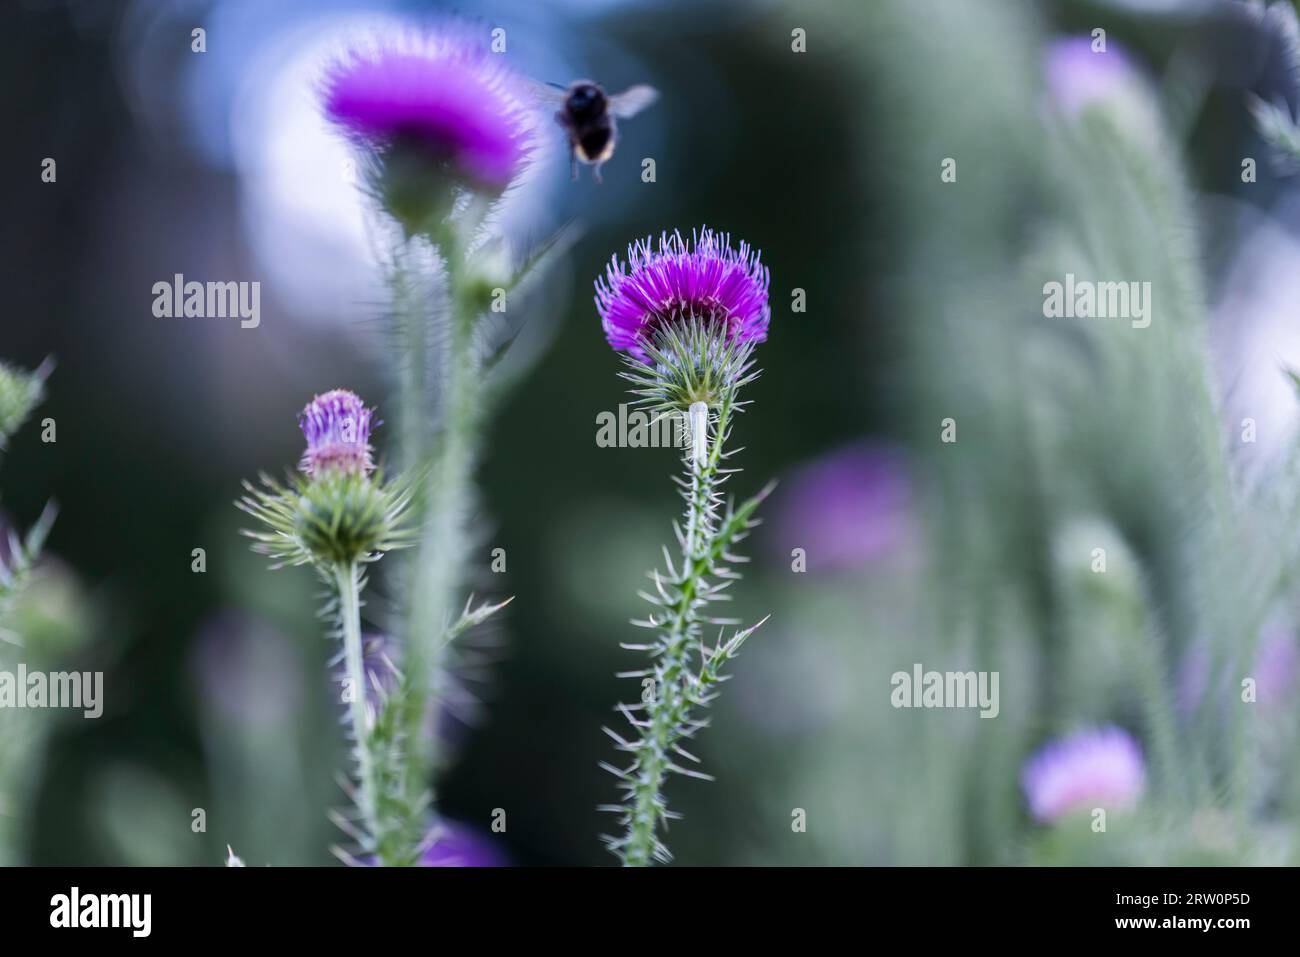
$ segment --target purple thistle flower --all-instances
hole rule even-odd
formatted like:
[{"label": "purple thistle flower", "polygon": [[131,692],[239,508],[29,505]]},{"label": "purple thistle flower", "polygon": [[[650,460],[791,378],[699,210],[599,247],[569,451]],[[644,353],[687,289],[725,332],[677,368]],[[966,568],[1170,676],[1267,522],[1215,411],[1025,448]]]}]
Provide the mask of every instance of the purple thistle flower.
[{"label": "purple thistle flower", "polygon": [[614,349],[628,353],[645,363],[649,361],[641,342],[663,323],[694,318],[725,324],[731,341],[760,343],[766,339],[770,316],[768,300],[769,275],[757,252],[741,241],[737,250],[730,247],[729,236],[702,227],[689,245],[678,232],[662,234],[656,251],[648,237],[629,246],[626,265],[613,257],[604,277],[597,280],[595,301],[607,339]]},{"label": "purple thistle flower", "polygon": [[344,389],[336,389],[313,398],[299,415],[299,425],[307,441],[307,447],[300,462],[300,469],[310,476],[317,476],[327,469],[336,468],[342,471],[368,473],[373,470],[372,451],[369,442],[372,412],[355,393]]},{"label": "purple thistle flower", "polygon": [[521,171],[529,153],[534,124],[523,82],[462,25],[449,28],[378,44],[366,51],[355,51],[329,69],[325,83],[325,109],[328,116],[364,144],[383,150],[397,142],[408,143],[440,161],[449,161],[458,173],[478,185],[502,190]]},{"label": "purple thistle flower", "polygon": [[1103,805],[1109,809],[1126,809],[1135,805],[1144,785],[1145,767],[1140,747],[1128,733],[1116,726],[1081,731],[1061,740],[1051,742],[1038,751],[1024,766],[1021,781],[1032,815],[1041,822],[1050,823],[1075,810]]}]

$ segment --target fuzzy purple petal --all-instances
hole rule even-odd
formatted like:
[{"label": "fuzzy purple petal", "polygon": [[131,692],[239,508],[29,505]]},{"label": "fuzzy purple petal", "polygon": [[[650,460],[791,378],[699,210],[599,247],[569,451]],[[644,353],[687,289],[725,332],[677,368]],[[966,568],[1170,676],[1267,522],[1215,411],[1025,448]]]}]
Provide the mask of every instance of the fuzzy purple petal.
[{"label": "fuzzy purple petal", "polygon": [[770,318],[768,299],[769,275],[758,254],[742,241],[734,250],[727,235],[704,228],[695,233],[690,244],[678,232],[663,234],[656,249],[648,237],[630,245],[626,264],[613,257],[604,277],[596,281],[596,305],[610,346],[647,362],[642,342],[661,323],[692,317],[725,323],[733,340],[759,342],[765,341]]},{"label": "fuzzy purple petal", "polygon": [[1141,85],[1141,76],[1126,51],[1112,41],[1104,51],[1094,51],[1090,37],[1071,37],[1058,40],[1049,45],[1044,57],[1044,70],[1048,88],[1055,106],[1066,116],[1077,116],[1088,106],[1096,102],[1112,98]]},{"label": "fuzzy purple petal", "polygon": [[419,867],[506,867],[511,865],[498,843],[463,825],[444,823],[439,839],[421,855]]},{"label": "fuzzy purple petal", "polygon": [[314,397],[299,416],[299,424],[308,444],[300,464],[301,471],[313,476],[329,468],[351,471],[369,472],[373,467],[369,442],[373,413],[355,393],[341,388]]},{"label": "fuzzy purple petal", "polygon": [[1145,766],[1140,747],[1123,729],[1112,727],[1085,730],[1046,745],[1027,762],[1022,772],[1022,784],[1031,813],[1040,822],[1052,822],[1073,811],[1097,807],[1113,810],[1130,808],[1135,805],[1144,787]]},{"label": "fuzzy purple petal", "polygon": [[521,171],[529,152],[533,123],[522,81],[463,30],[456,29],[356,53],[331,68],[326,78],[325,109],[330,118],[363,142],[380,149],[397,140],[416,143],[438,159],[450,159],[468,179],[502,189]]}]

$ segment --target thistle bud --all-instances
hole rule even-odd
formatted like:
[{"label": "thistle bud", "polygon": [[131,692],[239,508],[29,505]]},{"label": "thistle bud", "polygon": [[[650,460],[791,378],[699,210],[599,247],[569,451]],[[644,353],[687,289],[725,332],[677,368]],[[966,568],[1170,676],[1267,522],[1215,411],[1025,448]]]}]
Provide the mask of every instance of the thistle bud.
[{"label": "thistle bud", "polygon": [[300,469],[309,476],[318,477],[330,471],[367,475],[373,471],[372,450],[369,442],[372,413],[355,393],[342,389],[336,389],[313,398],[299,416],[299,425],[308,444],[300,462]]},{"label": "thistle bud", "polygon": [[354,392],[338,389],[314,397],[298,417],[307,445],[299,464],[301,475],[287,488],[265,478],[261,490],[244,483],[248,493],[237,505],[267,526],[266,530],[244,533],[255,540],[255,549],[276,559],[278,564],[338,566],[369,560],[381,553],[410,544],[410,531],[402,523],[411,498],[409,487],[385,483],[375,469],[370,439],[372,412]]}]

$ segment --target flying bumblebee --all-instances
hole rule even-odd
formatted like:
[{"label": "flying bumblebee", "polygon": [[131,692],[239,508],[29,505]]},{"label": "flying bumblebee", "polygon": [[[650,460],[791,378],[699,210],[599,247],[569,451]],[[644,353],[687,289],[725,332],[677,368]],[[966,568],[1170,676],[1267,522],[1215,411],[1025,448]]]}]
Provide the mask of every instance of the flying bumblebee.
[{"label": "flying bumblebee", "polygon": [[559,106],[554,117],[567,134],[570,151],[572,180],[578,179],[578,162],[591,165],[596,182],[601,182],[600,167],[613,156],[617,140],[617,119],[629,119],[655,102],[659,94],[654,88],[643,84],[633,86],[619,94],[610,97],[598,83],[580,79],[567,86],[548,83],[538,87],[539,97],[545,102]]}]

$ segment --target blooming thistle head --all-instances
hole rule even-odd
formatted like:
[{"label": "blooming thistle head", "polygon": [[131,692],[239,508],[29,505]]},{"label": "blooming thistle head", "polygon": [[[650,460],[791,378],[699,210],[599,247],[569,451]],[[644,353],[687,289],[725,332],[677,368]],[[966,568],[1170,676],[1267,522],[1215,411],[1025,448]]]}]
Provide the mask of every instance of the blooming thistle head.
[{"label": "blooming thistle head", "polygon": [[449,23],[437,30],[376,42],[365,49],[356,49],[329,67],[324,82],[324,108],[327,116],[363,146],[375,151],[381,158],[379,184],[386,205],[409,227],[429,226],[428,216],[449,208],[447,185],[497,195],[523,170],[529,155],[535,125],[525,81],[507,68],[465,24]]},{"label": "blooming thistle head", "polygon": [[1135,806],[1144,786],[1145,766],[1140,747],[1123,729],[1112,727],[1085,730],[1044,746],[1024,766],[1021,781],[1031,813],[1040,822],[1051,823],[1074,811],[1100,806],[1110,809],[1127,809]]},{"label": "blooming thistle head", "polygon": [[386,551],[410,545],[411,532],[403,523],[411,498],[410,486],[387,483],[375,472],[369,440],[373,414],[356,395],[348,390],[334,390],[315,397],[302,412],[298,421],[308,444],[300,462],[300,473],[286,487],[264,476],[262,489],[244,482],[247,493],[236,505],[262,522],[267,530],[244,532],[255,541],[254,549],[275,558],[277,567],[310,563],[326,566],[373,560]]},{"label": "blooming thistle head", "polygon": [[626,263],[615,256],[596,285],[596,304],[609,345],[628,356],[630,371],[625,374],[645,401],[658,407],[685,409],[697,401],[716,406],[722,393],[748,381],[753,346],[765,340],[771,315],[768,300],[769,275],[758,254],[743,242],[733,249],[727,236],[703,227],[688,242],[677,232],[662,235],[656,249],[649,238],[631,244]]}]

